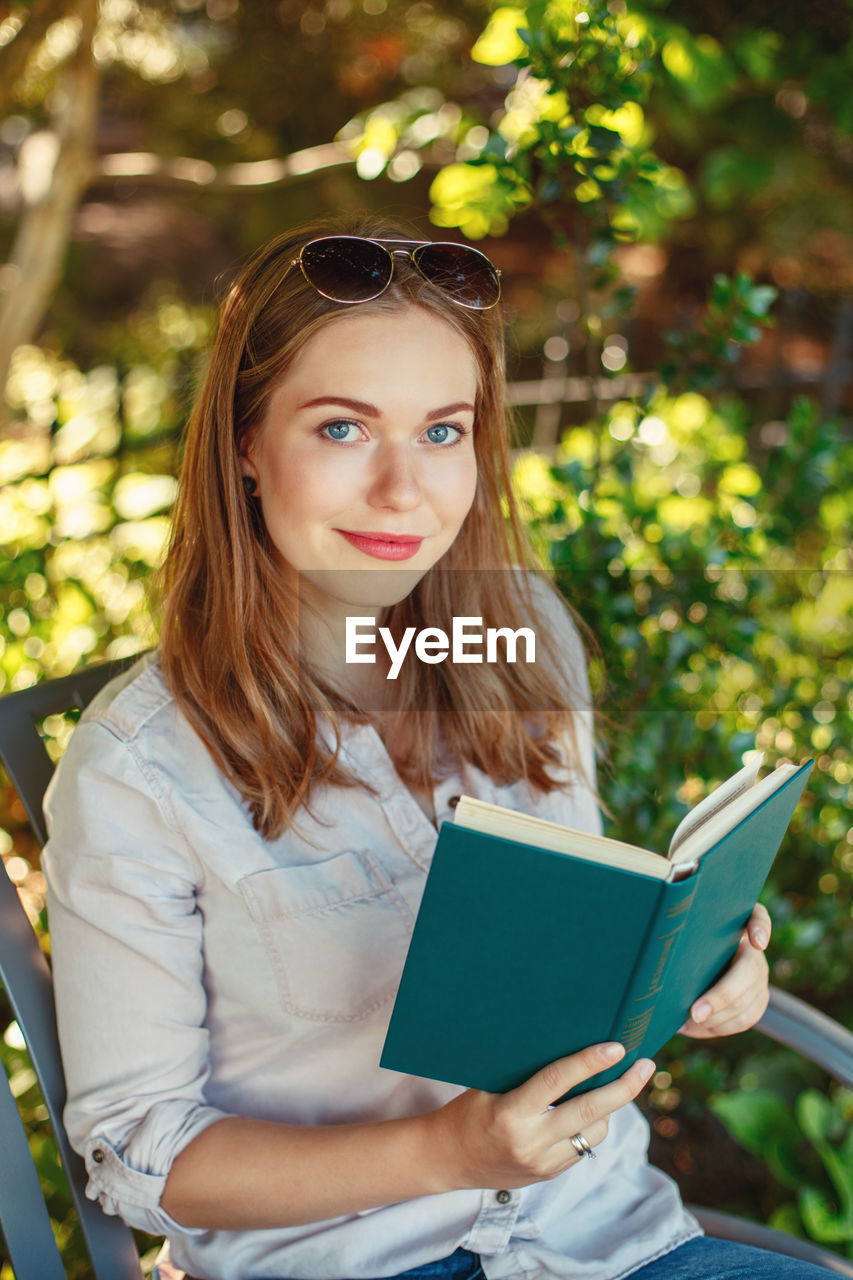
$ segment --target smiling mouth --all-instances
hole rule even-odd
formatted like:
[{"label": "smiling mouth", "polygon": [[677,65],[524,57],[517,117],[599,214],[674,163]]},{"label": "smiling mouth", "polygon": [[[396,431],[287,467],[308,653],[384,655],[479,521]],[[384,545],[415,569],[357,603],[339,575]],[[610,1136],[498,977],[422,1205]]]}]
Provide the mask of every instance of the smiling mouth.
[{"label": "smiling mouth", "polygon": [[424,539],[418,536],[411,535],[367,532],[363,533],[339,529],[335,531],[344,537],[355,548],[372,557],[387,560],[402,560],[410,558],[416,554]]}]

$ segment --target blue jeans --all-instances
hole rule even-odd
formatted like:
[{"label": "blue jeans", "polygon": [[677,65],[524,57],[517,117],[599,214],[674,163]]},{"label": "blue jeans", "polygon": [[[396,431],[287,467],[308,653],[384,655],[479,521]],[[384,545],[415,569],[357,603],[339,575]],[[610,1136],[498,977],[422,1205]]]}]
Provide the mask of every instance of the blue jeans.
[{"label": "blue jeans", "polygon": [[477,1255],[459,1247],[451,1256],[410,1270],[388,1280],[484,1280],[484,1275]]},{"label": "blue jeans", "polygon": [[[631,1274],[630,1280],[824,1280],[833,1273],[807,1262],[763,1249],[709,1237],[700,1237],[689,1241]],[[477,1255],[459,1248],[452,1256],[382,1280],[485,1280]]]}]

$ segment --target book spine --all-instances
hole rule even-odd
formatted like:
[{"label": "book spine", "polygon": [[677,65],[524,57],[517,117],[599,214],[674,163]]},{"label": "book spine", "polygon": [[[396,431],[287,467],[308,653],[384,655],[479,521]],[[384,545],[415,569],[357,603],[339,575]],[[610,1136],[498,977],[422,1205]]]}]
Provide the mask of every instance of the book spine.
[{"label": "book spine", "polygon": [[639,1049],[649,1026],[665,981],[665,976],[676,950],[676,941],[686,923],[697,888],[695,876],[683,881],[662,886],[659,908],[652,918],[637,964],[614,1021],[612,1038],[625,1046],[626,1056]]}]

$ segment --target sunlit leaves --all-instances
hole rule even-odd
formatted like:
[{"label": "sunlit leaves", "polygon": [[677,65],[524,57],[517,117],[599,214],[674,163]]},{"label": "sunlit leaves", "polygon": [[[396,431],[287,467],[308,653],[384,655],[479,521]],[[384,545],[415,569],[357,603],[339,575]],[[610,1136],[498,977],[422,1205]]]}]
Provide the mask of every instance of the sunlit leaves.
[{"label": "sunlit leaves", "polygon": [[134,472],[123,475],[116,484],[113,493],[113,504],[118,515],[126,521],[143,519],[161,510],[171,508],[177,495],[177,482],[174,477],[165,475],[149,475]]},{"label": "sunlit leaves", "polygon": [[585,110],[585,119],[589,124],[602,127],[618,134],[623,144],[628,147],[636,147],[647,138],[645,116],[641,106],[636,101],[627,101],[620,107],[611,111],[599,104],[594,104]]},{"label": "sunlit leaves", "polygon": [[[151,646],[154,638],[143,579],[161,563],[170,530],[169,514],[176,492],[174,447],[122,457],[124,445],[136,449],[170,421],[174,388],[163,370],[137,364],[121,379],[114,367],[100,365],[85,374],[69,362],[37,348],[20,348],[14,364],[11,397],[19,416],[10,438],[0,442],[0,523],[3,557],[0,578],[0,649],[0,688],[24,688],[44,675],[62,675],[97,653],[119,657]],[[180,328],[182,341],[190,318],[184,308],[163,308],[167,337]]]},{"label": "sunlit leaves", "polygon": [[458,227],[471,239],[478,239],[489,234],[504,234],[510,219],[517,210],[530,202],[531,196],[526,186],[517,180],[512,170],[507,168],[500,169],[493,164],[473,165],[457,163],[443,168],[430,186],[430,197],[434,204],[432,219],[437,226]]},{"label": "sunlit leaves", "polygon": [[524,57],[526,46],[518,31],[526,29],[526,16],[523,8],[501,6],[494,11],[485,29],[472,48],[471,56],[475,61],[494,66],[503,65]]},{"label": "sunlit leaves", "polygon": [[659,238],[673,219],[687,216],[695,207],[684,174],[650,152],[651,135],[642,105],[650,93],[655,45],[648,23],[641,15],[613,13],[603,0],[582,4],[572,0],[532,1],[525,7],[497,7],[472,50],[472,58],[484,65],[512,67],[516,77],[506,96],[503,111],[486,126],[451,105],[421,102],[426,90],[410,91],[351,120],[337,136],[352,148],[360,176],[371,181],[383,173],[403,182],[420,170],[419,152],[442,141],[455,149],[431,190],[433,223],[443,227],[458,227],[470,237],[504,234],[514,213],[531,205],[579,208],[594,228],[608,230],[615,239]]},{"label": "sunlit leaves", "polygon": [[716,40],[706,35],[694,35],[682,29],[675,29],[663,45],[662,58],[664,67],[678,81],[683,94],[697,107],[707,110],[718,106],[732,92],[734,80],[733,69],[727,54]]},{"label": "sunlit leaves", "polygon": [[97,63],[107,66],[119,61],[149,82],[166,84],[189,72],[197,74],[208,67],[209,55],[218,42],[212,29],[201,24],[194,29],[174,23],[158,7],[135,0],[101,0],[101,17],[93,48]]},{"label": "sunlit leaves", "polygon": [[162,372],[141,365],[135,367],[128,372],[123,385],[122,406],[126,435],[133,440],[143,440],[162,429],[169,420],[169,402],[173,392],[172,385]]},{"label": "sunlit leaves", "polygon": [[443,184],[433,186],[433,221],[442,226],[484,226],[492,235],[505,232],[507,212],[531,204],[542,207],[577,206],[592,227],[608,229],[616,239],[658,238],[671,220],[692,212],[692,200],[683,174],[659,160],[648,150],[650,138],[641,104],[651,89],[650,69],[654,46],[643,19],[613,14],[603,0],[583,5],[570,0],[533,1],[523,9],[502,7],[495,11],[474,53],[483,62],[515,65],[518,77],[480,155],[466,163],[472,175],[485,166],[500,198],[490,203],[483,177],[470,179],[472,198],[466,208],[463,183],[456,163],[451,188],[453,199],[445,201]]},{"label": "sunlit leaves", "polygon": [[[5,485],[26,476],[46,472],[50,464],[50,440],[46,433],[20,438],[11,437],[0,441],[0,485]],[[0,494],[0,502],[4,496]],[[1,527],[9,528],[8,524]]]},{"label": "sunlit leaves", "polygon": [[420,152],[425,148],[448,143],[453,148],[463,144],[472,124],[463,120],[463,113],[457,105],[445,102],[440,92],[429,87],[405,92],[395,101],[383,103],[348,122],[337,134],[337,140],[349,146],[356,159],[357,171],[362,178],[371,181],[387,170],[389,176],[398,181],[407,181],[421,169]]}]

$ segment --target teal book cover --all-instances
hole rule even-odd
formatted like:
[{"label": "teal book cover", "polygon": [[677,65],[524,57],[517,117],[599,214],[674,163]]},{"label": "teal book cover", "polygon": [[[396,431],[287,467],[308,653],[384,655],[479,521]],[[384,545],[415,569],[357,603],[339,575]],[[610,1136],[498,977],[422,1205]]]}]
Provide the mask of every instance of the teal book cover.
[{"label": "teal book cover", "polygon": [[516,1087],[547,1063],[598,1042],[617,1038],[627,1047],[624,1060],[576,1089],[583,1092],[623,1073],[635,1058],[654,1055],[684,1022],[693,1001],[714,982],[730,960],[762,888],[811,770],[809,762],[713,845],[684,879],[668,881],[478,832],[446,822],[442,826],[385,1041],[381,1067],[499,1093]]}]

